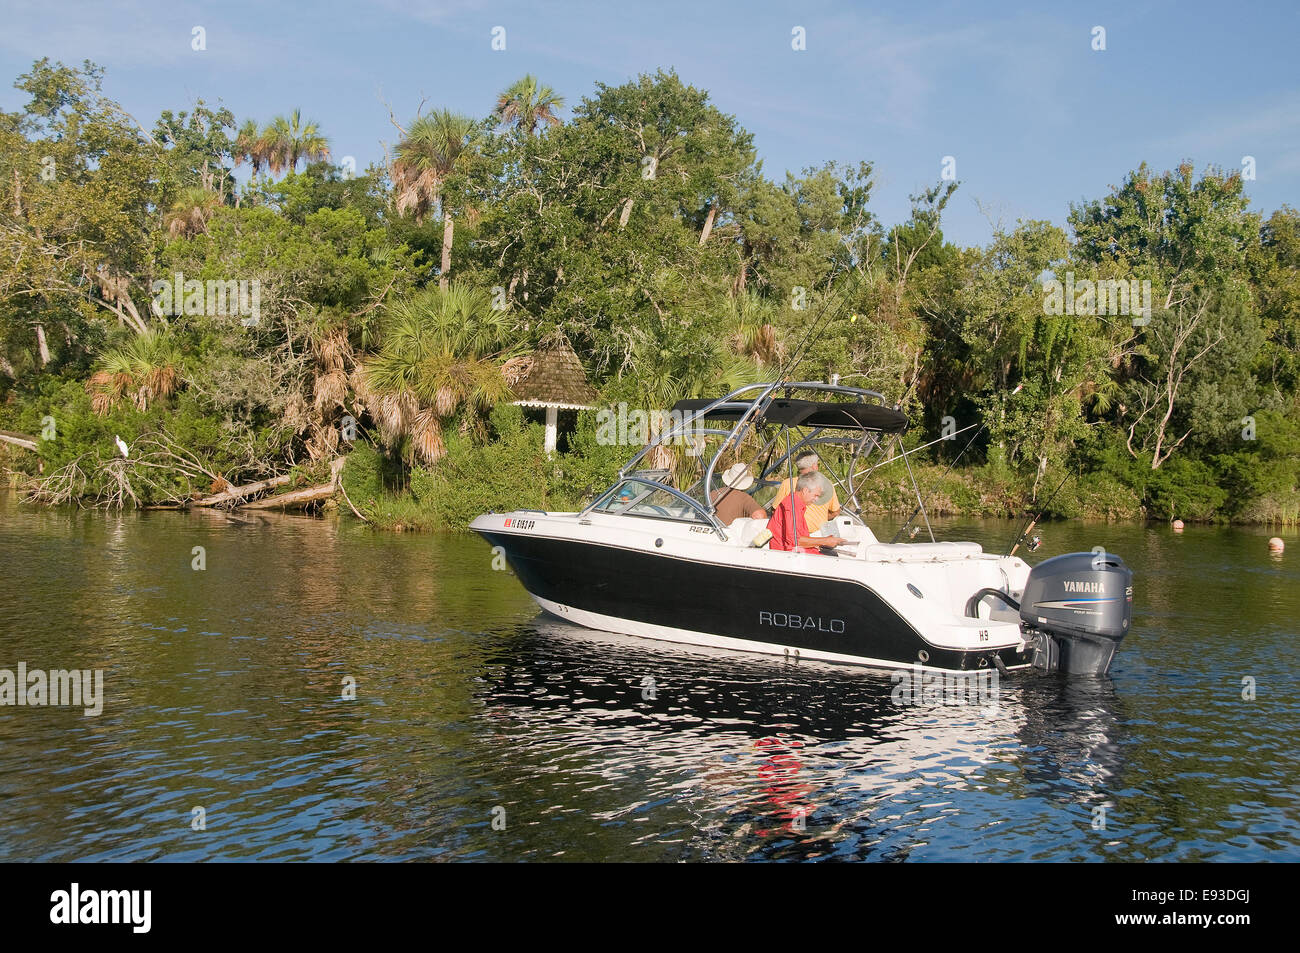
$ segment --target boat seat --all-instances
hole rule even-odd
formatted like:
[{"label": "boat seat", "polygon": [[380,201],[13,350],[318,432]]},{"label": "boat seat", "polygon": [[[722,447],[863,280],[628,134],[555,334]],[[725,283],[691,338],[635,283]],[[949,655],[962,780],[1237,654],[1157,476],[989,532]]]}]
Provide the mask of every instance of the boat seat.
[{"label": "boat seat", "polygon": [[861,557],[869,561],[926,561],[962,558],[979,555],[983,552],[982,547],[975,542],[958,542],[947,541],[932,543],[910,543],[888,544],[877,543],[864,547]]},{"label": "boat seat", "polygon": [[[816,531],[812,536],[839,535],[850,541],[851,548],[861,545],[877,545],[877,539],[869,528],[861,524],[856,524],[846,517],[829,521]],[[756,535],[768,527],[768,519],[758,520],[748,517],[740,517],[727,526],[728,540],[737,546],[746,547],[751,545]],[[914,550],[915,546],[908,546],[909,551]]]},{"label": "boat seat", "polygon": [[749,517],[739,517],[726,526],[729,542],[742,547],[749,547],[757,534],[766,528],[768,520],[759,520]]},{"label": "boat seat", "polygon": [[812,535],[837,535],[856,544],[864,543],[870,545],[875,544],[879,541],[869,527],[861,523],[856,523],[848,516],[839,516],[828,521]]}]

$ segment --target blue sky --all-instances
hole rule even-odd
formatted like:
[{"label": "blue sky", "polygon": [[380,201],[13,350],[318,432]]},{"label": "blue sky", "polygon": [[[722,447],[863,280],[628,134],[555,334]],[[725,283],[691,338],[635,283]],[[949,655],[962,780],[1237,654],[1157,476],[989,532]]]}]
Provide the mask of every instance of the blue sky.
[{"label": "blue sky", "polygon": [[[953,155],[961,186],[944,220],[947,239],[964,244],[987,242],[994,224],[1041,218],[1064,224],[1070,202],[1099,197],[1143,160],[1160,170],[1191,158],[1199,172],[1209,164],[1239,169],[1244,155],[1255,157],[1257,178],[1245,186],[1255,209],[1268,213],[1284,204],[1300,205],[1300,3],[1229,5],[1202,2],[1034,3],[605,2],[532,4],[484,0],[358,0],[312,4],[122,0],[114,3],[5,0],[0,36],[0,105],[14,110],[23,97],[7,85],[41,55],[76,64],[87,57],[107,68],[106,92],[149,126],[162,108],[183,109],[199,96],[261,121],[297,107],[320,123],[337,158],[351,154],[362,169],[395,139],[386,104],[404,121],[425,103],[483,116],[509,82],[530,71],[575,103],[601,83],[616,84],[659,67],[674,69],[752,132],[769,177],[829,160],[872,160],[878,173],[873,211],[887,224],[907,218],[909,194],[938,180],[943,156]],[[205,27],[207,50],[191,49],[192,27]],[[805,27],[807,50],[791,49],[793,27]],[[506,50],[490,48],[495,26],[505,27]],[[1105,27],[1106,50],[1092,50],[1094,26]]]}]

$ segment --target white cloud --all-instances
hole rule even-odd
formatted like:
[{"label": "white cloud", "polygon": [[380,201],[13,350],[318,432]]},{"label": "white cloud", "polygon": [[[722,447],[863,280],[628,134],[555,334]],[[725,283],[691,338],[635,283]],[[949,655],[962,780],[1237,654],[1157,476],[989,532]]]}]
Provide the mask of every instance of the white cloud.
[{"label": "white cloud", "polygon": [[[1287,98],[1262,105],[1244,113],[1240,106],[1213,116],[1202,115],[1194,127],[1178,135],[1154,141],[1153,148],[1198,157],[1208,152],[1218,153],[1226,149],[1245,150],[1249,155],[1257,142],[1259,151],[1293,152],[1300,129],[1300,98],[1293,94]],[[1277,148],[1284,143],[1285,149]]]}]

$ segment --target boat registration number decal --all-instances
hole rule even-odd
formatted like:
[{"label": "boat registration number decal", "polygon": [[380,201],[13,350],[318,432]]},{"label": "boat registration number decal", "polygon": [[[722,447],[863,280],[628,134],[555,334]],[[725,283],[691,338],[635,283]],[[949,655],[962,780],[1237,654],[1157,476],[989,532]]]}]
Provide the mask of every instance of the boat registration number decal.
[{"label": "boat registration number decal", "polygon": [[504,526],[509,528],[524,529],[532,529],[535,525],[535,520],[515,518],[506,518],[504,522]]}]

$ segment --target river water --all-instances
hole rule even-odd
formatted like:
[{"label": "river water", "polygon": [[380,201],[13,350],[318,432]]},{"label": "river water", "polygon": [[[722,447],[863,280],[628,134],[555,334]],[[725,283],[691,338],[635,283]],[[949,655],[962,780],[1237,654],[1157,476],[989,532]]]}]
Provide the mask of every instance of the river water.
[{"label": "river water", "polygon": [[[33,510],[0,493],[0,669],[103,669],[104,709],[97,717],[69,707],[0,707],[0,860],[580,860],[1300,860],[1300,541],[1288,532],[1289,554],[1270,558],[1266,530],[1093,524],[1048,524],[1039,558],[1100,545],[1123,556],[1136,573],[1133,629],[1104,681],[1021,675],[1002,680],[997,707],[895,704],[889,674],[681,647],[586,631],[541,616],[510,573],[493,570],[490,549],[476,537],[376,533],[350,520],[274,516]],[[1002,550],[1018,527],[1005,521],[938,522],[936,533]]]}]

